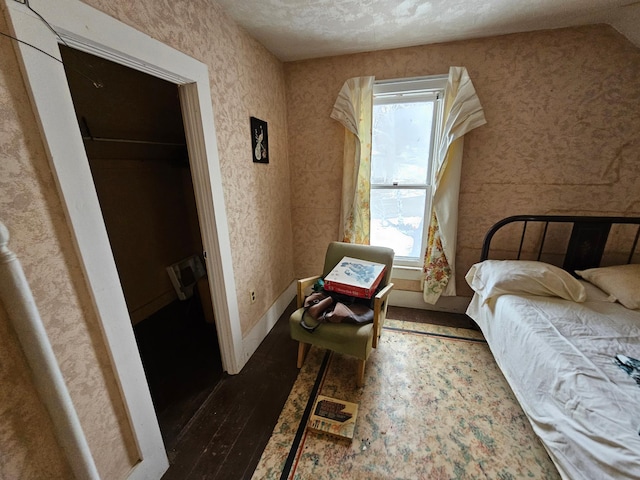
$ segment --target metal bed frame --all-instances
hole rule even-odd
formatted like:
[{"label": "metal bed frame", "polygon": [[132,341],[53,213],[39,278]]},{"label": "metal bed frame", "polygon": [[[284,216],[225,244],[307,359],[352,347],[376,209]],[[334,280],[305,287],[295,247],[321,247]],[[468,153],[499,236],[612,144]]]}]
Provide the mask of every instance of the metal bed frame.
[{"label": "metal bed frame", "polygon": [[[500,229],[509,224],[522,223],[522,232],[516,258],[521,260],[528,225],[533,222],[543,224],[542,236],[539,241],[536,260],[540,261],[545,250],[545,243],[550,224],[572,224],[570,236],[564,254],[562,268],[574,274],[574,270],[581,270],[600,266],[612,226],[619,225],[632,225],[631,229],[622,241],[628,240],[631,245],[625,263],[633,263],[640,237],[640,217],[588,216],[527,215],[508,216],[491,227],[484,238],[481,254],[481,261],[488,259],[491,248],[491,242],[494,236]],[[637,226],[633,235],[633,225]]]}]

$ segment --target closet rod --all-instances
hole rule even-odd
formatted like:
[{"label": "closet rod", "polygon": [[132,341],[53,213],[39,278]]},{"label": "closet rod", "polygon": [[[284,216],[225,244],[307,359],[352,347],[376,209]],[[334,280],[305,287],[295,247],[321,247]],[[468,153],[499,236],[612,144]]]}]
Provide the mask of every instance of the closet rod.
[{"label": "closet rod", "polygon": [[161,142],[155,141],[135,140],[129,139],[107,138],[102,137],[82,136],[83,140],[88,140],[100,142],[124,143],[143,144],[153,145],[172,146],[186,146],[186,143]]}]

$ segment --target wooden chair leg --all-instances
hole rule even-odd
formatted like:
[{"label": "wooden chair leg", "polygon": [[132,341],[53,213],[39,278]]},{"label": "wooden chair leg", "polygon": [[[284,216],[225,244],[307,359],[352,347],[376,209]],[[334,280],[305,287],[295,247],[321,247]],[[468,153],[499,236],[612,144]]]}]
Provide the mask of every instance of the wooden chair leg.
[{"label": "wooden chair leg", "polygon": [[358,367],[356,383],[357,387],[362,387],[364,384],[365,364],[365,360],[358,360]]},{"label": "wooden chair leg", "polygon": [[301,368],[304,362],[304,360],[306,356],[306,354],[309,349],[310,345],[302,342],[299,342],[298,351],[297,364],[297,368]]}]

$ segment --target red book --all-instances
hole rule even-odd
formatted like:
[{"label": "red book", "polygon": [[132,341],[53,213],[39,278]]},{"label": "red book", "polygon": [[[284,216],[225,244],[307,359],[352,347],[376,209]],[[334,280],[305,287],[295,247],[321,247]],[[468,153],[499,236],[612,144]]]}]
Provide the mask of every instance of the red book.
[{"label": "red book", "polygon": [[370,299],[375,294],[376,290],[385,274],[386,266],[382,264],[349,257],[344,257],[324,279],[324,289],[351,296]]}]

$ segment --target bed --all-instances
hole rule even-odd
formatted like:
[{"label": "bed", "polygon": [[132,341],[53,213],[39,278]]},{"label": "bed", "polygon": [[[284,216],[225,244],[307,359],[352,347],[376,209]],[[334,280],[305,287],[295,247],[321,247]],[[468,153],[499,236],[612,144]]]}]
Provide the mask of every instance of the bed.
[{"label": "bed", "polygon": [[475,293],[466,312],[481,329],[500,368],[563,479],[640,479],[640,385],[633,377],[633,366],[622,368],[616,361],[617,354],[640,359],[640,253],[638,249],[640,218],[608,217],[516,216],[502,220],[492,227],[485,237],[480,261],[469,270],[466,278]]}]

